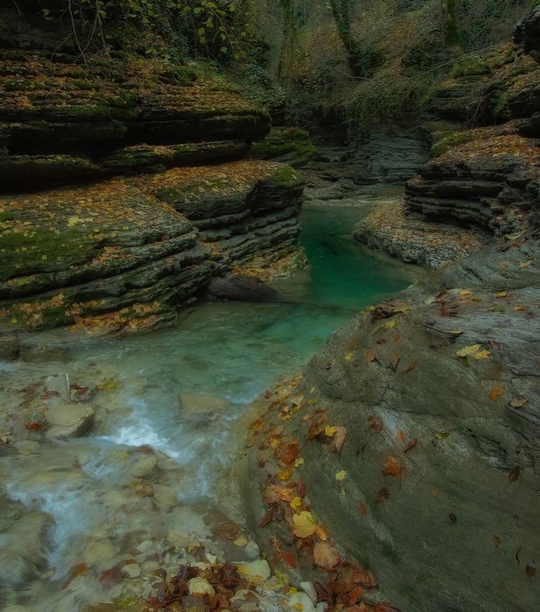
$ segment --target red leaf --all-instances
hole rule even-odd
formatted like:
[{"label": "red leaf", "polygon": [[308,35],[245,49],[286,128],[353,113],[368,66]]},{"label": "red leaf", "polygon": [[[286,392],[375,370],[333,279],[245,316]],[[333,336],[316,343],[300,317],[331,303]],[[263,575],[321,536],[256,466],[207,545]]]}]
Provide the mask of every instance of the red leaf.
[{"label": "red leaf", "polygon": [[383,487],[383,488],[379,490],[375,499],[375,503],[379,504],[384,502],[388,500],[390,496],[390,492],[388,488],[387,487]]},{"label": "red leaf", "polygon": [[363,502],[359,502],[359,510],[361,515],[363,516],[367,516],[368,512],[368,508],[366,504]]},{"label": "red leaf", "polygon": [[297,567],[297,560],[295,556],[292,552],[281,552],[280,555],[282,559],[289,568],[294,569]]},{"label": "red leaf", "polygon": [[40,430],[42,426],[40,423],[34,422],[29,422],[25,424],[25,429],[28,431],[36,431]]},{"label": "red leaf", "polygon": [[368,419],[368,424],[370,428],[372,428],[375,433],[380,433],[382,430],[384,425],[381,417],[374,415],[370,415]]},{"label": "red leaf", "polygon": [[417,446],[418,442],[418,438],[414,438],[408,443],[403,452],[406,453],[412,449]]}]

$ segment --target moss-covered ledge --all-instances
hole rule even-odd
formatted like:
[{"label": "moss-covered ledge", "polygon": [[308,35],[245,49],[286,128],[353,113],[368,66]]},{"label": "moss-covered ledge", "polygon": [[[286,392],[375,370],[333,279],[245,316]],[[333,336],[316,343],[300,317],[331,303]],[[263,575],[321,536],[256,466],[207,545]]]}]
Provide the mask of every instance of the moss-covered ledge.
[{"label": "moss-covered ledge", "polygon": [[144,329],[173,322],[176,310],[192,302],[214,276],[229,269],[253,266],[254,273],[283,259],[287,264],[298,251],[298,217],[304,181],[294,170],[282,164],[258,161],[245,161],[219,165],[172,169],[162,174],[113,179],[94,185],[50,190],[32,194],[0,196],[0,253],[3,263],[0,273],[0,321],[9,326],[34,329],[70,324],[107,331]]}]

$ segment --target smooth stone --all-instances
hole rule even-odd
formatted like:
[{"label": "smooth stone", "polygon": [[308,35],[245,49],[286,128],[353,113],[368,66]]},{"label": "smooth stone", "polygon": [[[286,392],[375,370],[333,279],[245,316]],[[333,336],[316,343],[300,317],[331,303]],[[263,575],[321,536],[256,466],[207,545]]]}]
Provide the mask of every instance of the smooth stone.
[{"label": "smooth stone", "polygon": [[181,409],[194,413],[207,413],[217,411],[227,410],[231,405],[229,401],[223,398],[210,396],[182,393],[179,398]]},{"label": "smooth stone", "polygon": [[150,576],[154,575],[155,572],[160,569],[160,564],[156,561],[155,561],[149,560],[151,561],[147,561],[142,564],[142,571],[144,575]]},{"label": "smooth stone", "polygon": [[118,554],[118,551],[109,539],[90,542],[84,550],[84,561],[90,566],[95,566],[112,559]]},{"label": "smooth stone", "polygon": [[296,610],[300,609],[303,612],[316,612],[316,609],[311,600],[308,594],[300,592],[291,595],[288,600],[288,604],[292,610]]},{"label": "smooth stone", "polygon": [[154,484],[153,486],[154,494],[154,498],[159,508],[164,510],[168,510],[174,506],[177,502],[177,495],[171,488],[164,485]]},{"label": "smooth stone", "polygon": [[15,334],[8,334],[2,333],[0,336],[0,360],[10,361],[15,360],[19,356],[20,346],[18,338]]},{"label": "smooth stone", "polygon": [[194,577],[188,581],[188,587],[190,595],[208,595],[212,598],[215,594],[215,590],[210,583],[206,580],[202,578],[198,577]]},{"label": "smooth stone", "polygon": [[140,577],[142,573],[141,566],[135,563],[131,563],[123,566],[120,571],[125,576],[130,579],[134,579]]},{"label": "smooth stone", "polygon": [[172,531],[168,534],[167,538],[170,543],[177,548],[184,548],[188,547],[191,543],[191,538],[188,533],[177,531]]},{"label": "smooth stone", "polygon": [[70,395],[70,382],[68,373],[62,373],[64,374],[55,375],[48,377],[46,381],[46,389],[49,394],[53,394],[48,399],[49,403],[54,403],[55,399],[58,402],[62,401],[66,402],[69,401]]},{"label": "smooth stone", "polygon": [[248,579],[260,579],[265,580],[271,576],[271,570],[269,565],[266,560],[257,560],[247,563],[241,563],[238,565],[242,568],[241,573]]},{"label": "smooth stone", "polygon": [[81,436],[91,428],[94,422],[95,414],[91,407],[74,404],[59,404],[59,405],[51,407],[45,412],[45,418],[51,427],[46,433],[46,438],[58,438],[77,437]]},{"label": "smooth stone", "polygon": [[249,541],[246,545],[244,549],[246,556],[250,559],[254,560],[259,558],[260,556],[260,551],[259,547],[255,541]]},{"label": "smooth stone", "polygon": [[158,458],[153,455],[141,455],[143,456],[138,456],[136,460],[133,464],[130,469],[130,473],[132,477],[137,478],[144,478],[153,472],[158,462]]},{"label": "smooth stone", "polygon": [[314,586],[312,582],[300,582],[300,586],[305,593],[309,596],[313,604],[316,604],[317,600],[317,594]]}]

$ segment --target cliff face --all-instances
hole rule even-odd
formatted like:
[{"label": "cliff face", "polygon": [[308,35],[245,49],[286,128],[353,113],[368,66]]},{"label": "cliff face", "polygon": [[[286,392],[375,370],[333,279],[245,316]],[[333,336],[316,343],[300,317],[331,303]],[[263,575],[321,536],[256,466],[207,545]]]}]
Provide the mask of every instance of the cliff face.
[{"label": "cliff face", "polygon": [[[397,257],[436,268],[467,254],[502,236],[515,234],[537,224],[540,211],[538,184],[540,169],[538,116],[540,84],[540,66],[516,45],[508,43],[482,60],[457,66],[455,77],[442,84],[431,102],[431,109],[438,119],[431,126],[434,140],[429,161],[420,167],[417,174],[405,184],[404,204],[397,206],[391,211],[377,210],[355,228],[355,237],[376,249],[389,252]],[[481,70],[482,74],[468,75],[467,71],[477,72]]]},{"label": "cliff face", "polygon": [[0,251],[5,263],[0,273],[0,313],[6,322],[38,328],[74,322],[114,329],[135,329],[166,323],[174,318],[175,309],[193,300],[215,275],[240,266],[256,257],[260,266],[299,254],[297,239],[302,180],[291,169],[276,163],[239,161],[247,156],[251,142],[269,132],[270,118],[265,109],[243,98],[238,88],[199,66],[179,66],[167,61],[145,59],[123,52],[85,64],[69,46],[53,53],[62,32],[22,3],[22,15],[10,13],[0,28],[0,141],[0,218]]}]

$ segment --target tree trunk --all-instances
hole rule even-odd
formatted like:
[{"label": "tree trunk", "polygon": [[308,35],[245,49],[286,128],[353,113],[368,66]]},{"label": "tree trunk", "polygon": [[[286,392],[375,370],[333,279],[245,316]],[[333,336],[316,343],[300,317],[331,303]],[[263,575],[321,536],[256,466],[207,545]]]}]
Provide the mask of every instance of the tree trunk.
[{"label": "tree trunk", "polygon": [[463,52],[461,44],[459,29],[457,22],[456,7],[456,0],[441,0],[441,6],[443,18],[445,45],[450,54],[455,57],[460,56]]}]

